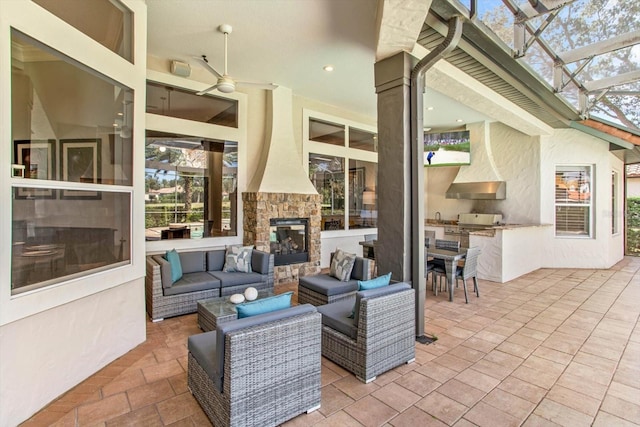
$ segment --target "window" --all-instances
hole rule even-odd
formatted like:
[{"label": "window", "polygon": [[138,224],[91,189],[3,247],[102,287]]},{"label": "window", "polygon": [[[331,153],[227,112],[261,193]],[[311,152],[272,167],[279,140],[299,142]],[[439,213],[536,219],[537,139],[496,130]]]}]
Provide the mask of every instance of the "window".
[{"label": "window", "polygon": [[377,136],[375,133],[361,130],[351,127],[349,127],[349,147],[352,148],[374,152],[377,152]]},{"label": "window", "polygon": [[147,130],[146,135],[145,162],[145,228],[146,240],[211,237],[236,235],[237,189],[237,143],[183,135],[177,135]]},{"label": "window", "polygon": [[332,145],[345,146],[345,126],[311,118],[309,121],[309,140],[314,141],[321,142]]},{"label": "window", "polygon": [[593,187],[593,166],[557,166],[555,178],[555,200],[556,214],[555,218],[556,236],[591,237],[593,217],[592,213]]},{"label": "window", "polygon": [[149,113],[218,125],[238,128],[238,106],[236,101],[210,95],[198,96],[194,92],[158,83],[147,82],[146,111]]},{"label": "window", "polygon": [[611,204],[612,226],[612,234],[617,234],[620,232],[619,227],[619,211],[618,204],[619,202],[618,191],[620,183],[619,182],[619,173],[615,171],[612,171],[612,191]]},{"label": "window", "polygon": [[12,28],[11,127],[12,247],[11,257],[12,295],[57,283],[75,277],[129,263],[131,256],[132,129],[133,91]]},{"label": "window", "polygon": [[377,226],[377,196],[376,192],[377,182],[377,164],[353,159],[349,159],[349,228],[369,228]]},{"label": "window", "polygon": [[337,117],[333,117],[320,113],[313,113],[305,111],[304,115],[308,130],[305,146],[305,151],[309,160],[309,177],[323,199],[321,212],[322,220],[321,230],[340,230],[377,227],[377,134],[365,125],[350,122]]},{"label": "window", "polygon": [[107,48],[133,63],[133,51],[132,47],[133,41],[133,20],[132,12],[117,0],[94,0],[88,1],[54,0],[32,0],[37,4]]},{"label": "window", "polygon": [[345,228],[344,222],[345,216],[345,190],[344,159],[339,157],[314,154],[309,154],[309,175],[311,180],[321,197],[321,211],[322,221],[321,230],[340,230]]}]

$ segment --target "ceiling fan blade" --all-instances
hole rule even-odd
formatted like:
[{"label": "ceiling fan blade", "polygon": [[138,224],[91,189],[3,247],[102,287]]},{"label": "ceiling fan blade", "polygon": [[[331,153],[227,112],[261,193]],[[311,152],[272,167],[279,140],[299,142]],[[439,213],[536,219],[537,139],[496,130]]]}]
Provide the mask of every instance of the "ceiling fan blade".
[{"label": "ceiling fan blade", "polygon": [[205,94],[217,88],[218,86],[218,84],[216,84],[202,91],[196,93],[196,95],[200,96]]},{"label": "ceiling fan blade", "polygon": [[222,74],[217,71],[208,61],[206,57],[206,55],[202,55],[199,57],[193,57],[196,59],[208,70],[218,78],[222,77]]},{"label": "ceiling fan blade", "polygon": [[273,90],[277,88],[279,86],[272,83],[249,82],[245,81],[237,81],[236,84],[240,86],[250,86],[259,88],[267,90]]}]

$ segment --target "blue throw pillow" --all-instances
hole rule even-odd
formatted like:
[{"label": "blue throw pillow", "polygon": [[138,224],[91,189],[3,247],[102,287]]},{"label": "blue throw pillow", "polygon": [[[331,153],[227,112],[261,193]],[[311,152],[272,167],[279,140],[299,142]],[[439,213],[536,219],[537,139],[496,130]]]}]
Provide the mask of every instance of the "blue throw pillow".
[{"label": "blue throw pillow", "polygon": [[169,263],[171,267],[171,278],[173,283],[181,279],[183,275],[181,263],[179,255],[175,249],[170,250],[172,251],[166,251],[165,258]]},{"label": "blue throw pillow", "polygon": [[238,304],[235,307],[238,315],[238,319],[244,318],[279,310],[291,307],[291,299],[293,291],[285,293],[260,299],[251,302]]},{"label": "blue throw pillow", "polygon": [[364,281],[358,281],[359,291],[367,290],[389,285],[391,277],[391,273],[381,276],[375,278],[370,280]]},{"label": "blue throw pillow", "polygon": [[[358,287],[359,287],[358,291],[373,289],[389,285],[392,273],[388,273],[388,274],[381,276],[375,278],[367,281],[358,281]],[[355,310],[356,308],[354,303],[354,307],[351,313],[348,317],[351,318],[355,318]]]}]

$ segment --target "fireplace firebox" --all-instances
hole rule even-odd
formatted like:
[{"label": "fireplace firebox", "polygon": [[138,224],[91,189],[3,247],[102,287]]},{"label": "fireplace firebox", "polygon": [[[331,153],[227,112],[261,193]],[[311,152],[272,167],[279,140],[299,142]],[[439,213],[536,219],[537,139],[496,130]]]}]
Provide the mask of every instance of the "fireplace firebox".
[{"label": "fireplace firebox", "polygon": [[308,247],[309,218],[275,218],[270,220],[270,251],[274,256],[274,265],[277,266],[308,262],[309,258]]}]

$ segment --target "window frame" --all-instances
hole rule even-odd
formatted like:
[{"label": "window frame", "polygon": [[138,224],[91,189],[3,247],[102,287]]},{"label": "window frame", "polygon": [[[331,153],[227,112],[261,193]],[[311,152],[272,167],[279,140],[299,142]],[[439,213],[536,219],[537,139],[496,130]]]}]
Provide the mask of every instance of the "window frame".
[{"label": "window frame", "polygon": [[[350,200],[350,186],[348,180],[348,172],[350,160],[356,160],[378,164],[378,153],[357,148],[353,148],[349,147],[349,132],[351,128],[361,131],[370,132],[377,136],[377,128],[374,126],[304,108],[303,109],[302,137],[303,145],[303,155],[305,171],[308,176],[309,172],[309,158],[310,154],[340,157],[344,160],[345,170],[345,204]],[[337,125],[344,126],[345,132],[345,141],[344,145],[335,145],[311,140],[309,137],[310,120],[312,119]],[[343,221],[344,228],[337,230],[324,230],[320,233],[338,234],[348,232],[376,229],[376,227],[366,228],[349,228],[349,210],[345,209]]]},{"label": "window frame", "polygon": [[[594,214],[595,208],[594,204],[595,196],[595,164],[575,164],[556,164],[554,168],[554,181],[555,181],[560,168],[566,170],[574,167],[577,174],[586,168],[588,174],[590,195],[587,203],[578,203],[566,201],[567,199],[563,202],[559,202],[557,198],[557,194],[554,193],[554,236],[557,238],[580,239],[595,239],[595,221]],[[558,232],[557,209],[560,207],[575,207],[586,208],[589,217],[587,234],[573,234],[566,232],[566,235]]]}]

